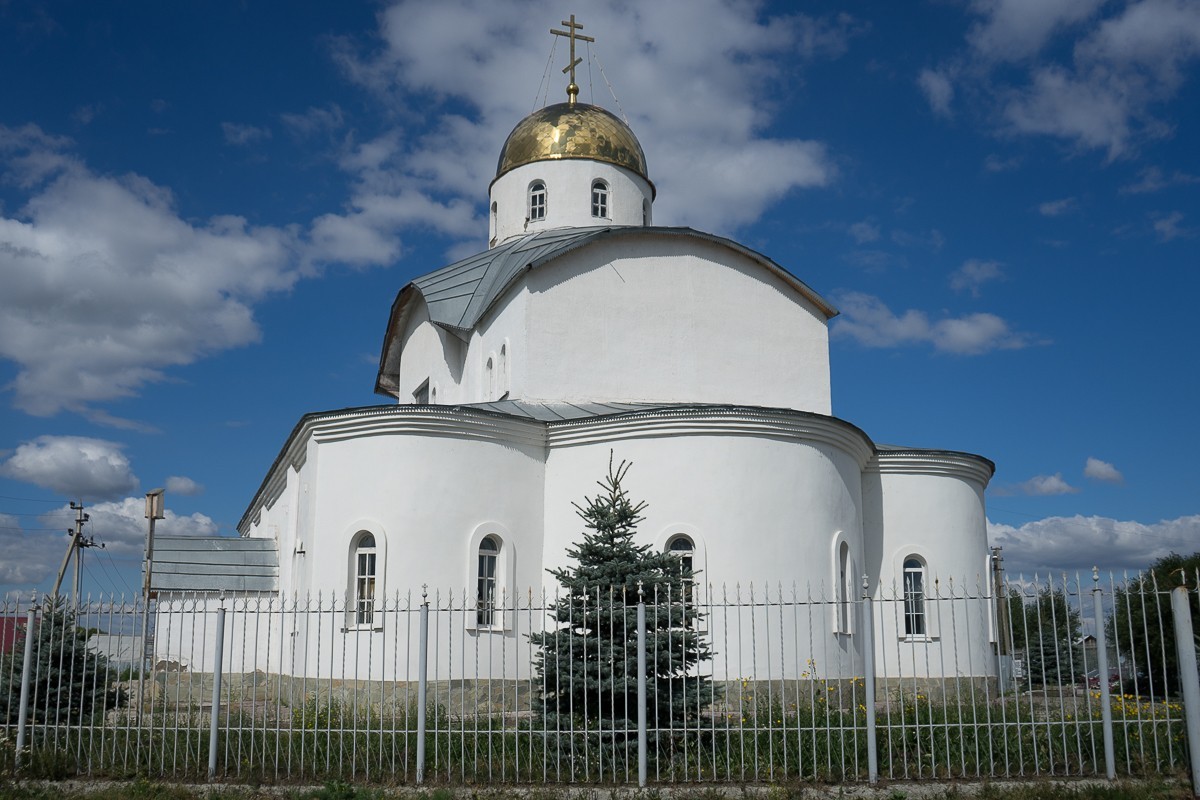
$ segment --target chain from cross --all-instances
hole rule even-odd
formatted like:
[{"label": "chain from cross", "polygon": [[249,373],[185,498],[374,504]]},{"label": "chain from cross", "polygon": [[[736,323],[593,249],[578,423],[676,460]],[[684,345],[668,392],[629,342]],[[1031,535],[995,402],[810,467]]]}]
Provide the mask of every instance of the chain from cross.
[{"label": "chain from cross", "polygon": [[561,71],[565,74],[570,72],[570,82],[567,89],[570,104],[574,105],[578,96],[579,88],[576,82],[575,68],[582,63],[582,59],[576,57],[575,41],[594,42],[595,38],[576,33],[583,29],[584,25],[576,23],[574,14],[571,14],[569,21],[565,20],[560,23],[569,30],[563,31],[550,29],[551,34],[568,37],[570,44],[570,63]]}]

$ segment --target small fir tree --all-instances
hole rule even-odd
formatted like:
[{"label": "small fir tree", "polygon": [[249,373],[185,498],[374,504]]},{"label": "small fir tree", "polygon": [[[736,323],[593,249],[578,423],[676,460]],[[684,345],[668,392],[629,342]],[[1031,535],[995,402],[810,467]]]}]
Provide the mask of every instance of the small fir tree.
[{"label": "small fir tree", "polygon": [[[103,655],[88,647],[89,631],[77,626],[77,614],[59,598],[47,601],[33,632],[33,663],[28,720],[36,724],[73,722],[88,719],[96,712],[119,707],[124,701],[123,693],[112,687],[107,660]],[[19,654],[14,669],[5,671],[0,677],[0,706],[7,710],[4,721],[9,725],[18,723],[22,671]],[[15,644],[16,653],[23,654],[25,637],[31,633],[23,630]]]},{"label": "small fir tree", "polygon": [[679,557],[633,542],[645,503],[634,503],[621,485],[631,465],[623,461],[614,469],[610,456],[608,476],[598,483],[602,492],[574,506],[585,525],[582,542],[566,552],[576,566],[551,571],[563,589],[551,609],[558,627],[530,637],[540,649],[535,661],[541,688],[541,713],[548,726],[613,732],[614,741],[637,726],[637,606],[640,596],[646,604],[646,662],[648,726],[652,729],[683,728],[716,698],[713,682],[698,672],[697,666],[712,657],[709,646],[695,629],[700,616],[692,592],[694,573]]}]

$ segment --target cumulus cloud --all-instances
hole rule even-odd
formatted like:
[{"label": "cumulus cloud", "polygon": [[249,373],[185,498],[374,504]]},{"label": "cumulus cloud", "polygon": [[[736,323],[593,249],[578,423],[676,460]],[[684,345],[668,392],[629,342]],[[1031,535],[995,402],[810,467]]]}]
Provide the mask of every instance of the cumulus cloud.
[{"label": "cumulus cloud", "polygon": [[1122,4],[1106,4],[1100,0],[975,0],[967,7],[976,19],[968,31],[966,47],[934,74],[952,73],[969,84],[966,96],[982,100],[989,126],[998,114],[1009,133],[1054,136],[1084,149],[1104,150],[1109,160],[1126,155],[1142,141],[1171,134],[1171,124],[1160,116],[1182,85],[1186,68],[1200,56],[1200,6],[1190,0],[1135,0]]},{"label": "cumulus cloud", "polygon": [[1093,457],[1088,457],[1086,461],[1084,472],[1085,477],[1096,480],[1113,483],[1119,483],[1123,482],[1123,475],[1112,464]]},{"label": "cumulus cloud", "polygon": [[1078,206],[1077,201],[1073,196],[1052,201],[1044,202],[1038,205],[1038,210],[1041,215],[1049,217],[1053,217],[1060,216],[1074,210]]},{"label": "cumulus cloud", "polygon": [[1047,496],[1077,493],[1079,489],[1070,485],[1062,476],[1061,472],[1050,475],[1039,475],[1017,485],[1016,489],[1021,493],[1034,496]]},{"label": "cumulus cloud", "polygon": [[[766,17],[754,7],[716,1],[644,3],[625,1],[591,7],[584,32],[598,41],[580,54],[581,99],[626,114],[646,151],[649,171],[659,190],[655,213],[656,223],[689,225],[726,232],[757,219],[767,207],[792,190],[828,185],[835,177],[835,160],[824,143],[770,134],[775,112],[772,86],[782,79],[778,56],[797,54],[806,59],[837,58],[860,28],[847,14],[816,17],[802,14]],[[360,162],[357,169],[364,186],[403,182],[442,205],[456,198],[480,206],[503,140],[515,123],[543,101],[565,101],[565,81],[557,70],[566,60],[559,45],[550,84],[531,104],[552,43],[543,25],[513,25],[513,19],[561,19],[560,8],[548,0],[536,2],[455,0],[441,3],[396,2],[380,12],[379,41],[368,48],[343,40],[336,53],[349,77],[372,89],[403,118],[411,97],[445,100],[426,121],[425,133],[391,137],[373,163]],[[612,101],[605,87],[605,77],[618,90],[620,105]],[[664,38],[654,33],[668,26],[677,34]]]},{"label": "cumulus cloud", "polygon": [[20,445],[12,456],[0,466],[0,475],[40,486],[65,496],[90,500],[113,497],[135,489],[139,483],[120,444],[105,440],[74,436],[52,436],[46,435]]},{"label": "cumulus cloud", "polygon": [[982,285],[987,282],[1003,278],[1000,262],[988,260],[969,259],[950,275],[950,287],[957,292],[968,291],[973,297],[980,298]]},{"label": "cumulus cloud", "polygon": [[1072,517],[1052,517],[1027,523],[1016,527],[988,520],[989,541],[1004,548],[1005,565],[1009,575],[1069,571],[1073,576],[1076,570],[1085,574],[1095,565],[1106,572],[1136,571],[1147,567],[1156,560],[1172,552],[1194,553],[1200,540],[1200,514],[1154,523],[1146,523],[1076,515]]},{"label": "cumulus cloud", "polygon": [[289,289],[302,273],[297,256],[298,236],[295,230],[253,226],[238,216],[216,216],[204,222],[185,221],[176,211],[170,191],[136,175],[113,177],[94,174],[69,151],[67,143],[29,126],[21,129],[0,128],[0,153],[11,181],[30,191],[24,206],[16,216],[0,216],[0,270],[5,276],[5,291],[0,294],[0,356],[16,362],[15,405],[34,415],[49,415],[64,409],[86,413],[90,404],[134,395],[146,383],[163,379],[165,367],[189,363],[207,354],[258,340],[251,304],[268,294]]},{"label": "cumulus cloud", "polygon": [[974,51],[984,58],[1000,61],[1019,61],[1038,53],[1056,32],[1070,27],[1090,18],[1102,4],[1104,0],[974,0],[970,6],[982,18],[969,30],[968,39]]},{"label": "cumulus cloud", "polygon": [[951,105],[954,94],[953,86],[948,76],[941,72],[924,68],[918,76],[917,83],[935,114],[947,117],[952,116]]},{"label": "cumulus cloud", "polygon": [[978,355],[997,350],[1024,348],[1035,343],[1029,335],[1012,331],[1004,320],[993,314],[977,313],[931,321],[925,312],[911,309],[896,315],[877,297],[860,293],[846,293],[838,296],[837,301],[841,314],[834,322],[832,333],[834,337],[849,338],[866,347],[895,347],[926,344],[939,351],[959,355]]},{"label": "cumulus cloud", "polygon": [[[66,505],[38,517],[36,526],[22,528],[13,517],[0,517],[0,586],[31,588],[53,578],[67,543],[65,532],[76,516]],[[143,555],[146,533],[145,502],[143,497],[127,497],[119,500],[87,506],[88,521],[83,531],[105,545],[104,555],[119,558],[139,558]],[[205,514],[177,515],[168,508],[163,519],[156,522],[156,534],[187,536],[216,536],[219,531],[217,524]]]},{"label": "cumulus cloud", "polygon": [[169,476],[167,480],[165,487],[166,492],[170,494],[177,494],[187,496],[195,496],[200,494],[205,490],[203,486],[192,479],[184,476]]},{"label": "cumulus cloud", "polygon": [[263,140],[271,138],[271,132],[268,128],[229,122],[222,122],[221,126],[224,138],[226,143],[235,146],[247,146]]}]

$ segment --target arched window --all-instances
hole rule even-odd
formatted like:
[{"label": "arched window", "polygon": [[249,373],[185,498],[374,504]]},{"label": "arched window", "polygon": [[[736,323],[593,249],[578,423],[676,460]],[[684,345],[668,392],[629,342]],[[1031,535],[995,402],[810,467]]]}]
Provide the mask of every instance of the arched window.
[{"label": "arched window", "polygon": [[501,545],[495,537],[489,535],[484,537],[480,542],[478,550],[477,581],[477,596],[476,600],[477,614],[477,625],[490,627],[495,623],[496,609],[497,567]]},{"label": "arched window", "polygon": [[483,401],[487,402],[492,400],[495,396],[496,378],[496,359],[494,355],[489,355],[486,361],[485,366],[483,386]]},{"label": "arched window", "polygon": [[497,370],[497,391],[498,399],[502,400],[507,398],[509,394],[509,372],[508,361],[507,340],[501,346],[499,352]]},{"label": "arched window", "polygon": [[904,622],[904,632],[906,637],[923,637],[927,636],[926,604],[926,566],[920,558],[910,554],[903,562]]},{"label": "arched window", "polygon": [[591,196],[591,216],[597,218],[609,218],[609,190],[608,185],[603,181],[597,180],[592,183]]},{"label": "arched window", "polygon": [[497,202],[493,201],[490,207],[490,235],[491,233],[490,245],[494,246],[497,238],[497,226],[498,206]]},{"label": "arched window", "polygon": [[848,543],[842,542],[838,549],[836,584],[837,590],[837,615],[838,631],[842,633],[851,633],[851,615],[853,592],[853,577],[851,573],[850,548]]},{"label": "arched window", "polygon": [[370,532],[362,532],[355,541],[353,548],[354,574],[352,592],[356,625],[369,626],[373,623],[376,598],[377,552],[375,537]]},{"label": "arched window", "polygon": [[668,543],[668,551],[679,558],[681,569],[681,589],[685,604],[691,604],[694,599],[695,573],[695,544],[688,536],[682,534],[673,537]]},{"label": "arched window", "polygon": [[546,217],[547,199],[547,193],[545,184],[540,181],[535,181],[530,185],[529,190],[528,217],[529,221],[535,221],[542,220]]}]

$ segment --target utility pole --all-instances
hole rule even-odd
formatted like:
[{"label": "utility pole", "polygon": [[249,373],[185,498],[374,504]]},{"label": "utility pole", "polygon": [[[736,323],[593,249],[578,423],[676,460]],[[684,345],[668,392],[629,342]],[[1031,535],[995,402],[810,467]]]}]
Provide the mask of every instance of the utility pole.
[{"label": "utility pole", "polygon": [[138,718],[140,722],[144,700],[144,684],[146,672],[153,661],[153,645],[148,641],[149,631],[150,603],[152,596],[151,583],[153,563],[153,545],[155,524],[156,520],[165,518],[164,501],[164,488],[159,488],[146,493],[145,516],[148,521],[148,529],[145,556],[141,641],[142,656],[138,682]]},{"label": "utility pole", "polygon": [[74,601],[77,606],[81,569],[81,547],[90,545],[83,545],[82,532],[83,525],[90,520],[90,516],[84,512],[84,504],[71,501],[69,507],[77,513],[73,528],[67,530],[71,537],[69,544],[54,585],[52,596],[58,596],[67,568],[70,563],[72,555],[76,555],[75,573],[74,580]]}]

